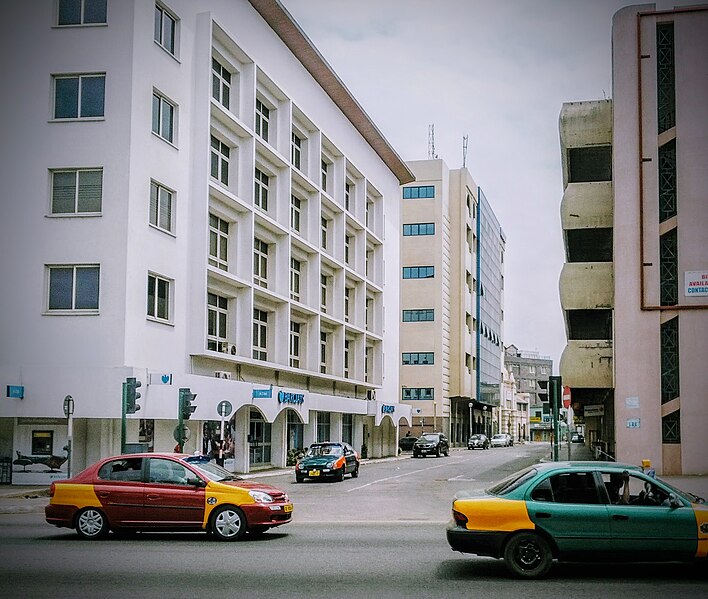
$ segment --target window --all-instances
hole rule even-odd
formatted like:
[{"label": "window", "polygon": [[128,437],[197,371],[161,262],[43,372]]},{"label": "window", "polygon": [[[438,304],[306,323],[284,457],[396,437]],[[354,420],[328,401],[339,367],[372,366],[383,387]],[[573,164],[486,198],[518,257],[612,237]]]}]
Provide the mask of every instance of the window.
[{"label": "window", "polygon": [[301,262],[295,259],[296,258],[291,258],[290,269],[290,298],[296,301],[300,301],[300,286],[301,266]]},{"label": "window", "polygon": [[54,76],[54,119],[83,119],[104,117],[105,91],[105,74],[87,74],[80,75]]},{"label": "window", "polygon": [[658,133],[661,133],[675,126],[676,120],[675,93],[675,69],[674,46],[674,23],[670,22],[657,23],[656,39],[657,49],[657,101]]},{"label": "window", "polygon": [[402,355],[402,365],[434,365],[434,352],[404,352]]},{"label": "window", "polygon": [[370,382],[370,374],[372,371],[372,363],[374,347],[370,346],[365,347],[364,366],[364,378],[365,382]]},{"label": "window", "polygon": [[353,441],[354,421],[353,414],[342,414],[342,441],[351,445]]},{"label": "window", "polygon": [[267,361],[267,328],[268,316],[267,312],[259,309],[253,309],[253,349],[252,358],[259,360]]},{"label": "window", "polygon": [[677,215],[677,180],[676,157],[676,140],[674,139],[658,148],[658,155],[659,217],[661,223]]},{"label": "window", "polygon": [[225,271],[228,271],[228,246],[229,226],[228,222],[210,213],[209,218],[209,264]]},{"label": "window", "polygon": [[32,430],[32,455],[46,455],[48,456],[53,454],[53,431],[36,431]]},{"label": "window", "polygon": [[107,0],[59,0],[58,7],[58,19],[57,23],[59,26],[97,24],[106,24],[106,6]]},{"label": "window", "polygon": [[52,171],[51,214],[77,214],[100,213],[102,204],[102,169],[72,169],[72,170]]},{"label": "window", "polygon": [[328,190],[327,183],[328,185],[328,170],[329,164],[323,158],[321,161],[321,186],[323,191],[327,192]]},{"label": "window", "polygon": [[263,140],[267,142],[269,138],[269,125],[270,109],[260,100],[256,98],[256,112],[255,116],[256,130],[256,134],[260,136]]},{"label": "window", "polygon": [[410,186],[403,188],[403,199],[426,199],[435,197],[435,186]]},{"label": "window", "polygon": [[171,282],[167,279],[154,274],[148,274],[148,281],[147,304],[147,314],[151,317],[160,320],[169,321],[170,317],[170,290]]},{"label": "window", "polygon": [[213,98],[228,110],[230,107],[231,74],[219,61],[212,57],[212,94]]},{"label": "window", "polygon": [[262,210],[267,212],[268,208],[268,198],[269,176],[264,173],[256,167],[255,172],[255,183],[254,204]]},{"label": "window", "polygon": [[177,22],[175,17],[170,14],[162,7],[156,4],[155,9],[154,34],[154,41],[171,54],[175,56],[176,29]]},{"label": "window", "polygon": [[403,224],[403,236],[420,236],[435,235],[435,223],[417,223],[415,224]]},{"label": "window", "polygon": [[300,367],[300,331],[301,327],[300,323],[295,322],[291,322],[290,327],[290,354],[289,361],[291,367],[298,368]]},{"label": "window", "polygon": [[568,183],[610,181],[612,177],[612,147],[608,145],[604,146],[596,146],[573,148],[568,148]]},{"label": "window", "polygon": [[152,458],[148,460],[149,470],[149,475],[148,482],[152,483],[172,485],[187,485],[188,478],[193,478],[194,475],[190,472],[182,465],[174,461],[161,458]]},{"label": "window", "polygon": [[69,265],[67,266],[52,266],[48,267],[49,284],[48,311],[97,311],[99,307],[99,289],[100,267],[96,265]]},{"label": "window", "polygon": [[434,388],[405,388],[405,386],[402,390],[402,400],[434,400]]},{"label": "window", "polygon": [[679,348],[679,318],[675,317],[661,324],[660,335],[661,369],[661,403],[664,404],[678,397],[680,393],[680,375]]},{"label": "window", "polygon": [[327,313],[328,293],[327,291],[328,287],[328,277],[325,275],[321,275],[321,310],[323,313]]},{"label": "window", "polygon": [[678,259],[678,246],[677,229],[673,228],[660,236],[659,243],[660,275],[660,302],[662,306],[676,305],[679,301],[679,282]]},{"label": "window", "polygon": [[568,324],[568,338],[575,340],[589,340],[612,339],[612,310],[597,309],[599,310],[567,310]]},{"label": "window", "polygon": [[365,211],[365,223],[367,228],[370,228],[373,223],[373,216],[374,206],[373,202],[367,199]]},{"label": "window", "polygon": [[434,276],[434,266],[416,266],[414,267],[403,267],[403,279],[410,279],[433,278]]},{"label": "window", "polygon": [[124,458],[111,461],[104,464],[98,471],[98,478],[102,480],[133,481],[136,482],[142,481],[142,474],[143,458]]},{"label": "window", "polygon": [[374,300],[371,298],[367,298],[365,304],[365,325],[367,330],[370,330],[373,318],[373,304]]},{"label": "window", "polygon": [[299,233],[300,231],[301,209],[301,200],[294,195],[291,195],[291,228]]},{"label": "window", "polygon": [[172,208],[173,202],[173,192],[164,187],[156,182],[152,181],[150,187],[150,198],[149,221],[151,225],[167,232],[172,232],[173,228],[173,212]]},{"label": "window", "polygon": [[317,442],[324,442],[330,440],[330,413],[328,412],[316,411],[316,426]]},{"label": "window", "polygon": [[346,234],[345,239],[345,262],[346,264],[350,264],[350,251],[353,238],[352,236]]},{"label": "window", "polygon": [[301,169],[302,145],[302,139],[296,135],[293,131],[291,138],[291,158],[293,166],[299,170]]},{"label": "window", "polygon": [[349,372],[350,360],[350,350],[351,340],[345,340],[344,345],[344,377],[349,379],[350,370]]},{"label": "window", "polygon": [[681,444],[680,409],[662,416],[662,443],[673,444]]},{"label": "window", "polygon": [[254,238],[254,282],[262,287],[267,288],[268,284],[267,280],[268,272],[268,247],[267,243],[257,238]]},{"label": "window", "polygon": [[327,356],[328,334],[325,332],[320,332],[320,373],[327,373]]},{"label": "window", "polygon": [[351,297],[352,293],[352,288],[348,287],[345,287],[344,296],[344,314],[345,322],[349,322]]},{"label": "window", "polygon": [[152,100],[152,132],[172,144],[174,137],[174,126],[175,106],[170,102],[159,94],[153,91]]},{"label": "window", "polygon": [[351,198],[353,187],[353,185],[348,179],[345,183],[345,209],[350,212]]},{"label": "window", "polygon": [[207,294],[208,313],[207,350],[220,351],[227,341],[228,298],[212,293]]},{"label": "window", "polygon": [[434,321],[434,309],[417,309],[415,310],[403,310],[402,321],[405,322],[413,322]]},{"label": "window", "polygon": [[539,501],[552,501],[558,503],[589,504],[599,504],[600,500],[593,472],[574,472],[570,473],[560,473],[540,482],[532,492],[532,499]]},{"label": "window", "polygon": [[328,237],[327,239],[328,229],[328,222],[329,222],[326,218],[322,217],[321,220],[321,245],[323,249],[327,250]]},{"label": "window", "polygon": [[219,139],[212,135],[211,138],[211,177],[218,180],[225,185],[228,185],[229,179],[230,147]]},{"label": "window", "polygon": [[570,229],[565,231],[568,262],[611,262],[613,258],[613,228],[583,228],[581,229]]}]

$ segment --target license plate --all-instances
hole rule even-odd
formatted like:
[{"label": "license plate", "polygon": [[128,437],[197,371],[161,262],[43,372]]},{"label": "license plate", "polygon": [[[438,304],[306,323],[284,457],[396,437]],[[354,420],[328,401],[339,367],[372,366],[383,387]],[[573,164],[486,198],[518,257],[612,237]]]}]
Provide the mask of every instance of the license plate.
[{"label": "license plate", "polygon": [[293,508],[294,507],[290,504],[288,504],[284,506],[283,509],[284,512],[292,512]]},{"label": "license plate", "polygon": [[320,471],[318,470],[313,470],[309,471],[309,476],[312,477],[316,477],[320,475]]}]

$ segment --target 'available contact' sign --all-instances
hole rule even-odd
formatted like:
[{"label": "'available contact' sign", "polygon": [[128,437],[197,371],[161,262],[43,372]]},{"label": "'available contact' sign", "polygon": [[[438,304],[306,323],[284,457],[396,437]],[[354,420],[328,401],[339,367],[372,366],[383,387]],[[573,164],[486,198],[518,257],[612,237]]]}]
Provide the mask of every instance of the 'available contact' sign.
[{"label": "'available contact' sign", "polygon": [[691,297],[708,296],[708,271],[685,271],[685,297]]}]

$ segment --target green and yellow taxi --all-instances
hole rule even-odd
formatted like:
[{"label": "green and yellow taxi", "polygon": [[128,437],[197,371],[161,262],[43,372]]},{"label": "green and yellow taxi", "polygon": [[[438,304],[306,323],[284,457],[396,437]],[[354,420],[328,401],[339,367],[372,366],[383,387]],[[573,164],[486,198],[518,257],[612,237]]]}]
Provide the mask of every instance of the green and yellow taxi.
[{"label": "green and yellow taxi", "polygon": [[118,533],[134,531],[205,531],[216,539],[226,541],[241,539],[246,532],[257,534],[292,521],[293,504],[286,493],[275,487],[260,482],[243,480],[204,457],[162,453],[124,454],[102,459],[70,479],[52,482],[50,489],[50,500],[45,509],[45,521],[58,527],[74,528],[83,539],[97,539],[105,537],[111,530]]},{"label": "green and yellow taxi", "polygon": [[503,559],[508,570],[516,577],[537,578],[546,575],[554,560],[583,561],[708,561],[708,507],[700,497],[680,490],[632,465],[609,462],[554,462],[538,464],[517,472],[485,491],[478,493],[458,493],[453,500],[451,520],[446,531],[448,542],[454,551]]}]

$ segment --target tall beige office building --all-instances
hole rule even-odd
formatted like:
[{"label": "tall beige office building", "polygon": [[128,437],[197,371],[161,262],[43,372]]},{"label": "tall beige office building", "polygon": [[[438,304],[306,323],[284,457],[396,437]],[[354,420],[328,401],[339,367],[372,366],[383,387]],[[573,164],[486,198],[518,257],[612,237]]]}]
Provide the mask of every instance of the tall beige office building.
[{"label": "tall beige office building", "polygon": [[[583,124],[582,106],[565,105],[560,119],[566,189],[561,210],[568,257],[561,279],[561,297],[570,339],[561,361],[561,376],[573,389],[574,407],[581,398],[589,437],[619,461],[637,463],[649,458],[659,473],[670,474],[696,474],[708,471],[708,437],[704,432],[708,416],[704,372],[708,346],[708,203],[705,166],[708,162],[708,120],[704,117],[708,98],[708,5],[656,12],[654,4],[622,8],[613,18],[613,100],[610,108],[584,106],[589,112]],[[584,165],[591,172],[603,174],[611,152],[611,177],[574,184],[576,147],[594,148],[596,160]],[[609,230],[581,243],[573,232],[576,219],[584,220],[586,229]],[[592,332],[579,342],[573,338],[573,323],[580,323],[578,331],[589,331],[587,313],[594,311]],[[608,235],[613,239],[610,260],[592,260],[593,251],[605,258]],[[608,209],[606,186],[611,185],[612,206]],[[576,249],[583,260],[570,260]],[[570,292],[575,284],[582,291]],[[583,292],[587,303],[581,307]]]},{"label": "tall beige office building", "polygon": [[407,162],[416,180],[403,188],[402,196],[400,364],[401,401],[412,406],[412,434],[436,431],[446,432],[453,444],[465,443],[470,434],[478,432],[492,434],[498,421],[495,415],[500,403],[503,340],[503,258],[505,243],[504,235],[488,202],[466,168],[450,170],[441,159]]}]

